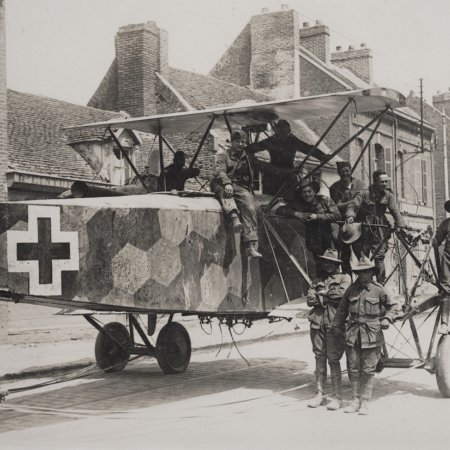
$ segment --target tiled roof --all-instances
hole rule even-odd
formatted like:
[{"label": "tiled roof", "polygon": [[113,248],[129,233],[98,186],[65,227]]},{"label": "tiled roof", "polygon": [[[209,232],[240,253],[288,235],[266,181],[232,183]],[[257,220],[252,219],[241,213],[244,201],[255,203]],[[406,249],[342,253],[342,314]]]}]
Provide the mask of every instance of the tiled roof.
[{"label": "tiled roof", "polygon": [[[95,109],[45,97],[8,90],[8,123],[9,165],[11,169],[17,171],[79,179],[92,180],[98,177],[92,167],[68,144],[69,140],[64,128],[85,123],[106,120],[120,116],[116,113]],[[97,130],[84,138],[90,140],[99,138]]]},{"label": "tiled roof", "polygon": [[210,107],[225,105],[229,105],[245,99],[250,99],[259,102],[270,100],[267,96],[256,92],[249,89],[208,76],[173,68],[170,68],[167,77],[169,82],[188,103],[195,109],[204,109]]},{"label": "tiled roof", "polygon": [[306,57],[313,62],[315,66],[337,78],[341,83],[343,83],[351,89],[365,89],[371,86],[363,80],[358,77],[352,72],[346,68],[342,68],[330,63],[326,64],[312,53],[300,45],[299,50],[300,55],[302,55]]}]

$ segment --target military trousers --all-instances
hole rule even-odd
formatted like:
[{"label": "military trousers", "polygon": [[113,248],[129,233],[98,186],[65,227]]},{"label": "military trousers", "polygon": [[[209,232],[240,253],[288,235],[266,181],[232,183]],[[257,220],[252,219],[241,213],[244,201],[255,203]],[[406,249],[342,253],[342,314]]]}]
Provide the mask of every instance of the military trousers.
[{"label": "military trousers", "polygon": [[331,333],[329,328],[323,329],[310,328],[310,334],[313,351],[317,362],[327,362],[331,365],[339,362],[343,355],[345,347],[344,335],[341,333],[339,334]]},{"label": "military trousers", "polygon": [[358,339],[354,346],[345,346],[348,368],[351,373],[351,379],[359,380],[362,377],[370,377],[374,376],[379,359],[381,355],[381,346],[370,348],[361,348],[361,345]]},{"label": "military trousers", "polygon": [[243,232],[243,240],[247,242],[250,241],[258,241],[257,230],[257,216],[253,194],[247,189],[237,184],[233,183],[233,197],[229,198],[225,197],[223,187],[217,190],[216,194],[226,215],[229,216],[234,212],[238,212],[240,215],[244,229]]}]

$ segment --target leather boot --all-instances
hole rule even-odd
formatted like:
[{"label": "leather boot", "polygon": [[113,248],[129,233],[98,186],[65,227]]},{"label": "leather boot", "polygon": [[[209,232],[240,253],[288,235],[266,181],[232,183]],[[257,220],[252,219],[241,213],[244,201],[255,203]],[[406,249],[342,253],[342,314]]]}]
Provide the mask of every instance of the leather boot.
[{"label": "leather boot", "polygon": [[450,330],[449,331],[449,327],[450,303],[450,297],[446,295],[442,301],[441,312],[441,324],[437,332],[437,333],[442,334],[448,334]]},{"label": "leather boot", "polygon": [[249,241],[247,244],[247,248],[246,253],[247,251],[247,256],[251,258],[261,258],[262,256],[262,254],[257,251],[257,241]]},{"label": "leather boot", "polygon": [[354,375],[353,374],[351,383],[353,399],[349,406],[345,408],[344,412],[349,413],[354,413],[358,411],[360,407],[360,384],[359,377],[358,377]]},{"label": "leather boot", "polygon": [[336,363],[330,364],[331,372],[331,379],[333,391],[333,395],[331,397],[330,401],[327,406],[327,410],[338,410],[342,405],[342,378],[340,366],[339,361],[336,365]]},{"label": "leather boot", "polygon": [[231,217],[233,231],[236,233],[241,233],[243,230],[243,225],[239,218],[239,217],[236,211],[233,211],[230,215],[230,219]]},{"label": "leather boot", "polygon": [[320,373],[317,376],[317,382],[316,393],[314,397],[309,401],[307,405],[312,408],[316,408],[322,405],[324,400],[324,394],[326,379],[326,374]]},{"label": "leather boot", "polygon": [[368,403],[372,396],[374,381],[374,377],[365,375],[363,377],[361,403],[358,414],[361,415],[367,415],[368,413]]},{"label": "leather boot", "polygon": [[316,368],[315,372],[316,376],[316,393],[314,397],[308,402],[308,406],[312,408],[316,408],[323,404],[324,398],[325,386],[327,375],[327,367],[326,358],[319,357],[321,358],[316,359]]}]

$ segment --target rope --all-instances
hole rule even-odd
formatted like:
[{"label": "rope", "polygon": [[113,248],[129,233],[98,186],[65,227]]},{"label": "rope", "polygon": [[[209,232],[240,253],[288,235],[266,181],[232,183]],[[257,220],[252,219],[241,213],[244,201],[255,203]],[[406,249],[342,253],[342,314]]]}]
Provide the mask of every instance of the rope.
[{"label": "rope", "polygon": [[248,366],[252,366],[251,365],[249,362],[243,355],[240,351],[234,339],[233,333],[232,332],[232,328],[230,327],[228,327],[229,333],[231,337],[232,341],[232,342],[238,353],[241,357],[247,364]]},{"label": "rope", "polygon": [[[262,218],[264,229],[269,242],[274,260],[276,264],[277,270],[278,271],[285,295],[289,306],[291,307],[291,304],[289,294],[288,294],[284,279],[277,259],[272,241],[268,231],[266,221],[268,219],[266,219],[263,214]],[[293,321],[295,330],[299,329],[299,326],[297,320],[296,314],[294,313]]]},{"label": "rope", "polygon": [[[108,370],[114,369],[115,367],[120,366],[124,362],[120,362],[103,369],[92,371],[95,367],[98,367],[98,363],[91,364],[91,365],[85,368],[72,372],[61,377],[52,379],[45,382],[35,384],[17,388],[8,389],[9,394],[14,394],[49,386],[65,382],[83,378],[97,374],[103,373]],[[129,359],[128,362],[131,362],[141,357],[143,355],[138,355],[134,357]]]}]

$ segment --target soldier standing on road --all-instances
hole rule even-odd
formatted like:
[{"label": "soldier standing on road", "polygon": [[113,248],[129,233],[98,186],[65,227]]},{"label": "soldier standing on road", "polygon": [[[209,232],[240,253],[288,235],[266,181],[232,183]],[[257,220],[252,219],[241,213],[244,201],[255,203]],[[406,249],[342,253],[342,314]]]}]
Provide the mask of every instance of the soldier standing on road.
[{"label": "soldier standing on road", "polygon": [[[357,193],[365,189],[365,184],[359,179],[352,177],[352,170],[350,162],[346,161],[338,161],[336,164],[337,169],[340,179],[330,186],[330,196],[338,208],[341,215],[345,214],[347,208]],[[342,242],[340,244],[340,256],[343,261],[342,266],[342,271],[351,275],[351,264],[350,266],[351,250],[350,245]],[[357,255],[358,259],[360,256],[358,253]]]},{"label": "soldier standing on road", "polygon": [[362,254],[368,257],[372,256],[378,269],[377,279],[382,285],[385,281],[385,270],[384,261],[385,255],[388,249],[388,240],[391,234],[390,225],[385,215],[387,209],[393,217],[395,227],[405,227],[405,223],[397,205],[395,197],[392,191],[388,188],[389,178],[385,171],[375,171],[373,174],[373,184],[367,188],[358,193],[348,205],[345,212],[345,217],[348,224],[355,222],[362,222],[362,237],[352,245],[356,248],[356,254]]},{"label": "soldier standing on road", "polygon": [[[438,333],[443,334],[448,334],[450,330],[449,327],[450,303],[450,218],[447,218],[442,221],[437,230],[433,245],[438,247],[445,241],[444,249],[441,256],[440,279],[440,283],[444,292],[444,296],[442,301],[441,316],[441,324],[438,330]],[[445,202],[444,207],[447,212],[450,212],[450,200]]]},{"label": "soldier standing on road", "polygon": [[345,346],[343,336],[333,336],[330,331],[336,310],[344,293],[351,283],[350,275],[339,273],[339,267],[342,261],[338,259],[337,250],[329,249],[323,255],[319,257],[322,274],[311,285],[307,295],[307,305],[313,308],[309,315],[311,340],[316,362],[316,378],[317,388],[315,397],[308,403],[309,407],[316,408],[323,403],[324,388],[327,376],[327,359],[330,366],[333,395],[326,408],[330,410],[340,409],[342,402],[341,370],[340,362]]},{"label": "soldier standing on road", "polygon": [[362,415],[368,414],[368,403],[372,395],[375,370],[380,357],[383,343],[382,329],[387,329],[399,312],[398,305],[389,298],[381,284],[372,280],[378,269],[373,262],[364,256],[359,261],[359,265],[352,270],[357,273],[358,278],[347,290],[344,294],[334,317],[332,328],[332,333],[337,337],[345,334],[345,348],[350,375],[353,399],[350,405],[344,411],[350,413],[358,412]]}]

